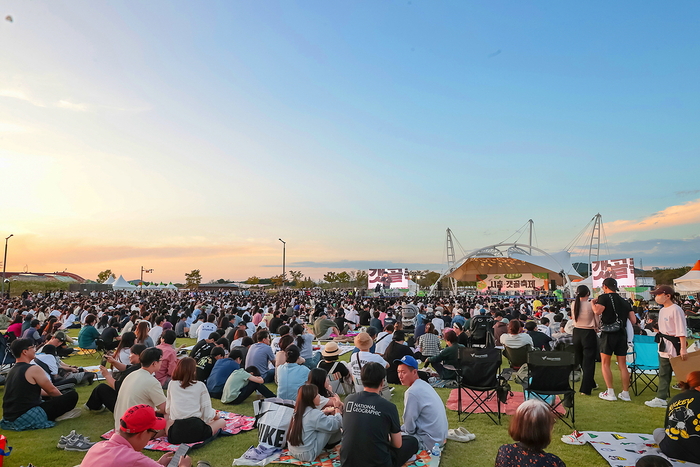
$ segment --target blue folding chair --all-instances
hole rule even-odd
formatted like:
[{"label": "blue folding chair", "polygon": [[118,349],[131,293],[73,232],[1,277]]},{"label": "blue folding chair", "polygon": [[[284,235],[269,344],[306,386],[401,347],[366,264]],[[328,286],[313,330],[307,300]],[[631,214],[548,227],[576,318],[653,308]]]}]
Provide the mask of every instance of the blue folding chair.
[{"label": "blue folding chair", "polygon": [[635,335],[633,341],[632,362],[628,363],[630,374],[630,383],[635,396],[638,396],[648,388],[654,391],[658,391],[658,386],[657,382],[659,374],[659,362],[658,345],[655,341],[654,336],[640,335]]}]

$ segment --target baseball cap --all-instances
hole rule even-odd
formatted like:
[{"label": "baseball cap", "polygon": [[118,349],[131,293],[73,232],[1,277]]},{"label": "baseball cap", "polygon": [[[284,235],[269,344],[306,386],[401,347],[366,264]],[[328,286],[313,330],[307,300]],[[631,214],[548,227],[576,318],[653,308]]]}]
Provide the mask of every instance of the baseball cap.
[{"label": "baseball cap", "polygon": [[657,288],[651,291],[650,292],[651,295],[656,295],[660,294],[673,295],[675,294],[674,288],[668,285],[658,285]]},{"label": "baseball cap", "polygon": [[59,340],[63,343],[65,343],[68,341],[68,337],[65,332],[61,331],[57,331],[54,335],[55,338]]},{"label": "baseball cap", "polygon": [[417,370],[418,368],[418,363],[414,357],[407,355],[406,355],[400,359],[395,359],[394,362],[397,362],[411,367]]},{"label": "baseball cap", "polygon": [[129,408],[120,419],[121,430],[127,433],[140,433],[147,430],[155,430],[159,431],[164,429],[166,425],[165,419],[156,417],[155,410],[150,405],[141,404]]}]

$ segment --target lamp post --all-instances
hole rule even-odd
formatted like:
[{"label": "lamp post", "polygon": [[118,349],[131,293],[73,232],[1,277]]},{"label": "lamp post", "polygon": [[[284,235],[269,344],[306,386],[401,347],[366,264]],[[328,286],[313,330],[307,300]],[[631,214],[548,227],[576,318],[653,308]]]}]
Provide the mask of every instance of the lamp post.
[{"label": "lamp post", "polygon": [[140,286],[141,290],[143,289],[143,276],[144,272],[147,273],[152,273],[153,271],[153,269],[145,269],[143,268],[145,267],[141,266]]},{"label": "lamp post", "polygon": [[279,238],[278,240],[283,243],[283,275],[282,273],[283,279],[283,287],[286,280],[286,242]]},{"label": "lamp post", "polygon": [[4,257],[3,264],[2,285],[2,289],[0,293],[4,298],[5,278],[6,268],[6,262],[7,256],[8,242],[9,238],[13,237],[13,234],[12,234],[5,238],[5,242]]}]

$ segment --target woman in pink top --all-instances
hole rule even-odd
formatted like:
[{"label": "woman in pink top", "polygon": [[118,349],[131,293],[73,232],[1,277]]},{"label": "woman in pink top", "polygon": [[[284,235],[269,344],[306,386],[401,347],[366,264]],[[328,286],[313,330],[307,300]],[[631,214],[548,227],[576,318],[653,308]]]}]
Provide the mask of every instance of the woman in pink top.
[{"label": "woman in pink top", "polygon": [[588,287],[584,285],[578,286],[573,308],[573,318],[574,322],[573,341],[577,363],[581,365],[583,374],[580,389],[581,395],[591,395],[591,391],[595,388],[596,384],[594,380],[596,357],[598,351],[597,330],[597,321],[590,302],[590,291]]}]

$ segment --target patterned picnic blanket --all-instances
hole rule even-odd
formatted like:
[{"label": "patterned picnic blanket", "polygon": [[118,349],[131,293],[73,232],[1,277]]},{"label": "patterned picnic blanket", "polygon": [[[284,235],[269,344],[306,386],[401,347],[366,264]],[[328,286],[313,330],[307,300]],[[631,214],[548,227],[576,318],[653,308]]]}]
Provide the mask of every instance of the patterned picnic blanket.
[{"label": "patterned picnic blanket", "polygon": [[585,438],[606,461],[613,467],[634,467],[638,459],[645,455],[652,454],[659,455],[668,459],[674,467],[686,467],[699,466],[697,464],[671,459],[661,453],[658,446],[654,441],[653,435],[649,434],[606,432],[584,431]]},{"label": "patterned picnic blanket", "polygon": [[[225,435],[231,436],[246,431],[252,431],[255,419],[254,417],[241,415],[229,412],[219,411],[219,416],[226,420],[226,428],[223,430]],[[175,451],[180,446],[177,444],[172,444],[168,442],[167,437],[161,437],[153,440],[146,445],[145,449],[159,451]],[[195,449],[203,446],[206,442],[188,443],[191,449]],[[101,436],[104,439],[109,439],[115,431],[111,430]]]},{"label": "patterned picnic blanket", "polygon": [[[301,466],[312,467],[340,467],[340,444],[330,451],[323,451],[315,461],[311,462],[304,462],[300,461],[289,454],[288,449],[283,451],[279,459],[274,461],[274,463],[284,463]],[[417,459],[410,463],[408,463],[403,467],[439,467],[440,457],[432,457],[428,451],[420,451],[417,455]]]}]

